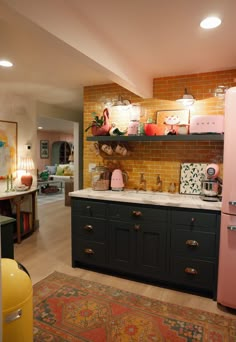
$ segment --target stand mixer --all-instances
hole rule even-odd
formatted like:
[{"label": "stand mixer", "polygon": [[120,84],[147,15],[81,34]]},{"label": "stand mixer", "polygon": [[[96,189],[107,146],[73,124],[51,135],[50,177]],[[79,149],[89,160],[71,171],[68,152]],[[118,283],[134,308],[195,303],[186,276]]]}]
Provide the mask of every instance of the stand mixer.
[{"label": "stand mixer", "polygon": [[219,173],[219,165],[215,164],[209,164],[206,169],[206,175],[205,179],[202,180],[202,197],[201,195],[202,200],[207,201],[219,201],[221,200],[219,196],[221,194],[222,190],[222,179],[218,177]]}]

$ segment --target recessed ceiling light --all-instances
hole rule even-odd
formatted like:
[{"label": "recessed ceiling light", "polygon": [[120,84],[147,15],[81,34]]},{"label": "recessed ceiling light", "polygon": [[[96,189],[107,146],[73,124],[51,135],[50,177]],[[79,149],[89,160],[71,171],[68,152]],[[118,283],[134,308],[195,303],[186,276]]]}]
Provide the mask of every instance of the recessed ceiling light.
[{"label": "recessed ceiling light", "polygon": [[200,26],[205,29],[210,29],[218,27],[221,23],[221,19],[217,17],[209,17],[205,18],[205,19],[201,21]]},{"label": "recessed ceiling light", "polygon": [[39,125],[38,130],[42,130],[43,128],[44,127],[40,126]]},{"label": "recessed ceiling light", "polygon": [[13,65],[14,64],[7,60],[0,60],[0,66],[5,67],[12,67]]}]

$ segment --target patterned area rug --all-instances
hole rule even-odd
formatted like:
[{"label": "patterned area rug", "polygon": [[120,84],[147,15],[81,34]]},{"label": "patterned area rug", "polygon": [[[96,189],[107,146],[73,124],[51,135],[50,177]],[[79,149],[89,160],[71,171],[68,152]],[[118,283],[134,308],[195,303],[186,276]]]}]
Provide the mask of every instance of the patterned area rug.
[{"label": "patterned area rug", "polygon": [[167,341],[172,342],[231,342],[236,341],[236,320],[194,309],[187,308],[155,300],[94,282],[87,281],[60,273],[55,272],[34,286],[34,341],[43,342],[43,341],[58,342],[66,341],[75,342],[159,342]]}]

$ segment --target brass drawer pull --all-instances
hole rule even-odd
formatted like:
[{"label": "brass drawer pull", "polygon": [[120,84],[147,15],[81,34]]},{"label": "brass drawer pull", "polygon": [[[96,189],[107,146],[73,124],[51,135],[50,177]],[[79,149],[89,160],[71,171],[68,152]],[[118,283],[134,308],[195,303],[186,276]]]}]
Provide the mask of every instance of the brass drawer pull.
[{"label": "brass drawer pull", "polygon": [[85,224],[84,229],[88,231],[93,231],[93,226],[91,225],[86,225]]},{"label": "brass drawer pull", "polygon": [[138,231],[139,229],[140,231],[141,226],[139,224],[135,224],[134,226],[134,230]]},{"label": "brass drawer pull", "polygon": [[198,273],[199,272],[195,269],[190,267],[186,267],[184,271],[185,271],[185,273],[193,275],[197,275]]},{"label": "brass drawer pull", "polygon": [[95,254],[93,250],[89,248],[86,248],[84,251],[85,254],[91,255]]},{"label": "brass drawer pull", "polygon": [[195,240],[186,240],[185,244],[186,242],[186,245],[193,247],[199,247],[199,243]]},{"label": "brass drawer pull", "polygon": [[138,217],[142,216],[142,212],[140,211],[134,211],[133,210],[132,215]]}]

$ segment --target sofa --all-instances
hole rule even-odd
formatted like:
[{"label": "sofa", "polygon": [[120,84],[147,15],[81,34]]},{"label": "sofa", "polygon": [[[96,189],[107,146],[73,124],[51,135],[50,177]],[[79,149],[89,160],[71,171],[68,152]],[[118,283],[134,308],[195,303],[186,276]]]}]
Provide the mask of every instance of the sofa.
[{"label": "sofa", "polygon": [[64,182],[70,179],[73,179],[74,173],[74,164],[69,163],[71,164],[66,164],[50,165],[46,166],[45,169],[49,173],[49,177],[54,180],[62,181]]}]

